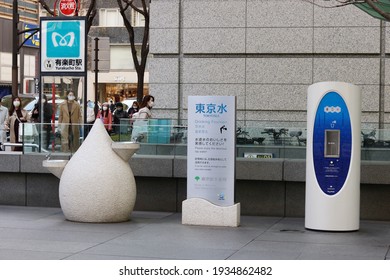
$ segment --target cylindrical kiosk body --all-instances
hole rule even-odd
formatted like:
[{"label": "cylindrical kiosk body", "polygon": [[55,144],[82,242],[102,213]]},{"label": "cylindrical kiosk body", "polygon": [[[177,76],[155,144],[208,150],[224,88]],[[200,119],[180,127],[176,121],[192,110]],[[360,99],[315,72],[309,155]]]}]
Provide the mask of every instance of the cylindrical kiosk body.
[{"label": "cylindrical kiosk body", "polygon": [[334,231],[354,231],[359,229],[360,193],[361,126],[361,89],[354,85],[342,82],[319,82],[308,87],[307,114],[307,133],[306,178],[305,228],[313,230]]}]

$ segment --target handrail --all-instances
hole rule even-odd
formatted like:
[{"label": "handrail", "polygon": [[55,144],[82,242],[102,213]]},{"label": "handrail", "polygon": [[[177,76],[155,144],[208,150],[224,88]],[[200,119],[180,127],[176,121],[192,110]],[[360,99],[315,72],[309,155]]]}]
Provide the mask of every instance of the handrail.
[{"label": "handrail", "polygon": [[[306,156],[306,126],[297,126],[298,122],[292,122],[287,126],[288,122],[264,122],[252,121],[254,123],[237,121],[236,140],[236,153],[237,157],[259,158],[281,158],[304,159]],[[112,141],[132,141],[136,140],[140,141],[141,147],[137,154],[144,155],[163,156],[161,155],[187,156],[187,129],[186,120],[162,119],[151,119],[143,131],[144,135],[138,139],[133,139],[134,129],[133,122],[129,119],[122,119],[122,124],[112,124],[114,129],[110,133]],[[61,154],[66,153],[61,150],[61,134],[58,124],[47,124],[36,123],[35,125],[38,131],[38,136],[28,136],[24,137],[23,146],[24,153],[53,153]],[[375,160],[386,160],[390,158],[390,129],[379,129],[372,127],[362,129],[362,159]],[[78,140],[81,145],[84,139],[92,125],[86,124],[71,124],[74,126],[79,126],[80,138]],[[49,144],[45,145],[47,141],[47,131],[49,131]],[[18,145],[4,143],[6,147]],[[52,131],[52,125],[55,127]]]}]

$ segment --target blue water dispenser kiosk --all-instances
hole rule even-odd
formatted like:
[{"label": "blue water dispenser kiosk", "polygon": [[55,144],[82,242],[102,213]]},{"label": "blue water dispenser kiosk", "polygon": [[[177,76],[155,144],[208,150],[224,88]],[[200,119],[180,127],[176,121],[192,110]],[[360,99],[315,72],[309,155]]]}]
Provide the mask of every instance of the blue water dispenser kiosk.
[{"label": "blue water dispenser kiosk", "polygon": [[361,89],[354,85],[342,82],[321,82],[311,85],[308,89],[307,114],[307,144],[306,167],[305,225],[306,229],[329,231],[354,231],[359,229],[360,205],[360,175],[361,141]]}]

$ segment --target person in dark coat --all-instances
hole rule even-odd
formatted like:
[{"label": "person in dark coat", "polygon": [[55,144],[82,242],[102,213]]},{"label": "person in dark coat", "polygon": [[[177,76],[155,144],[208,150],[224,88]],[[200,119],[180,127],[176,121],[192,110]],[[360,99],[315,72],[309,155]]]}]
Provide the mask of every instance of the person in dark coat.
[{"label": "person in dark coat", "polygon": [[120,132],[125,133],[125,130],[127,133],[127,127],[126,125],[126,129],[121,131],[120,129],[121,119],[128,119],[129,117],[129,113],[128,115],[127,111],[123,110],[123,105],[121,102],[117,102],[115,106],[116,108],[114,112],[113,113],[113,117],[114,129],[115,133],[119,134]]},{"label": "person in dark coat", "polygon": [[[48,101],[46,95],[43,95],[42,102],[43,113],[42,130],[45,133],[43,138],[42,139],[46,140],[42,143],[42,145],[45,149],[49,149],[50,143],[51,132],[52,128],[51,129],[52,114],[53,110],[52,109],[52,105],[48,103]],[[40,115],[41,106],[40,102],[38,102],[34,105],[34,109],[32,110],[31,121],[37,123],[41,123],[41,113]]]}]

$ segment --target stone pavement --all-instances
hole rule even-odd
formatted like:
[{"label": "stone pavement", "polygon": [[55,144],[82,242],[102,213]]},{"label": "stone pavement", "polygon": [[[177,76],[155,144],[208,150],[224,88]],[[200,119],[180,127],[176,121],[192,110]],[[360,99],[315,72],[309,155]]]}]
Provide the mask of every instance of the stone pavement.
[{"label": "stone pavement", "polygon": [[130,222],[111,224],[100,224],[78,223],[66,221],[60,208],[50,208],[7,206],[0,206],[0,259],[7,260],[57,260],[62,259],[85,260],[152,260],[159,259],[176,260],[223,260],[227,259],[236,260],[379,260],[390,259],[390,221],[361,221],[360,230],[356,232],[324,232],[305,230],[303,218],[241,216],[241,226],[237,228],[227,228],[204,226],[189,226],[181,225],[181,213],[153,212],[133,212]]}]

